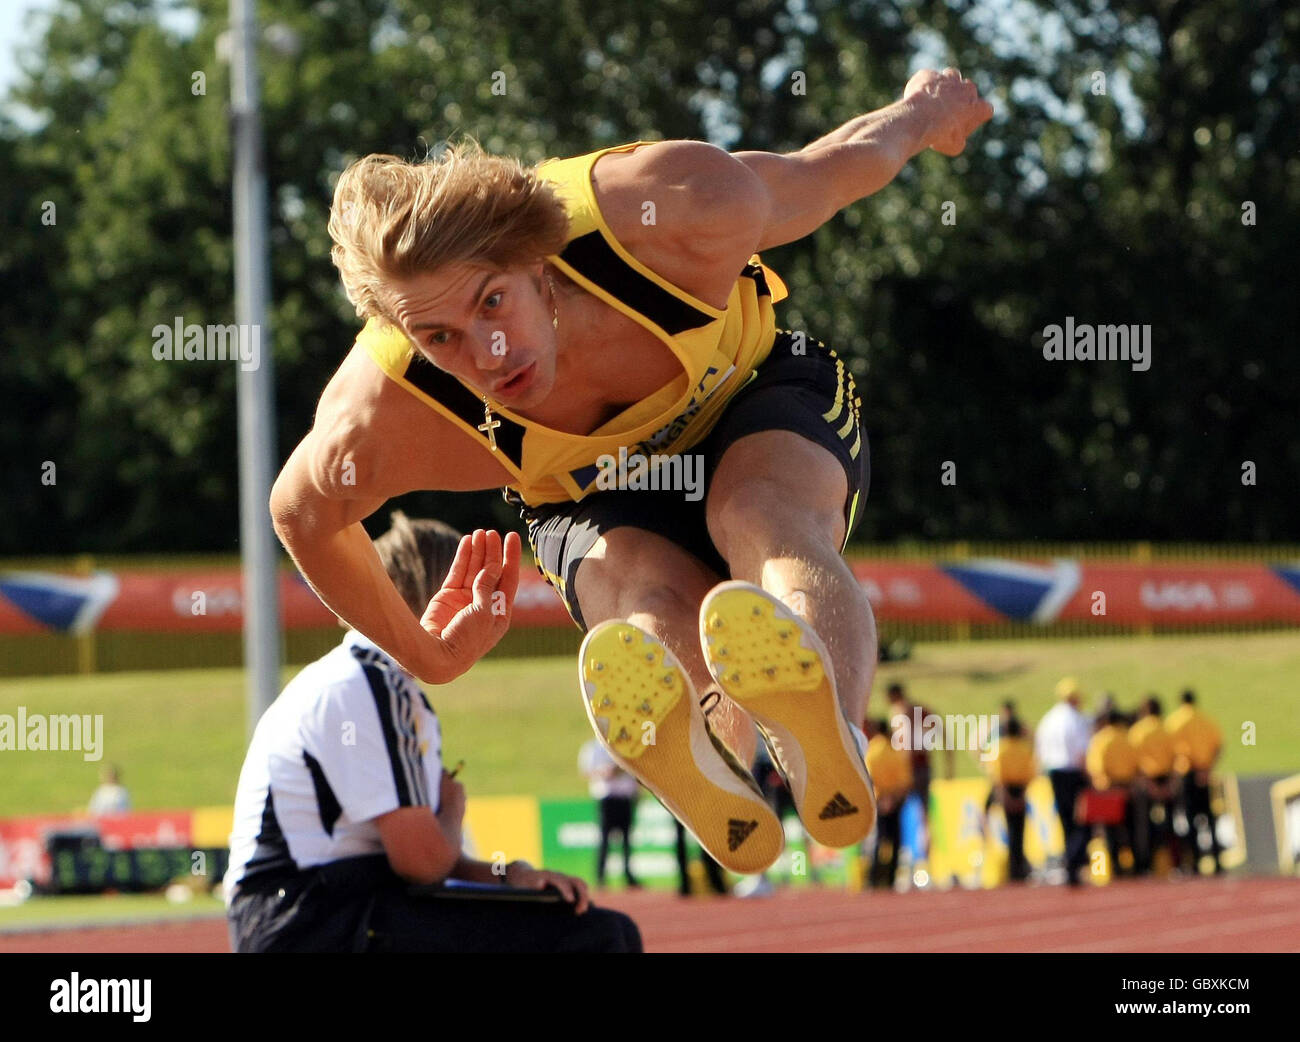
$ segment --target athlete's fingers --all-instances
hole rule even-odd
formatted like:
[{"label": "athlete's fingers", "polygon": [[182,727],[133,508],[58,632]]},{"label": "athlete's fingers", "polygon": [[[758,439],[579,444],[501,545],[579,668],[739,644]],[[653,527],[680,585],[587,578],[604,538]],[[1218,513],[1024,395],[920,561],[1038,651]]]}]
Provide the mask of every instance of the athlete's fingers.
[{"label": "athlete's fingers", "polygon": [[510,532],[505,536],[503,551],[503,568],[498,589],[505,594],[507,618],[513,605],[518,586],[521,555],[521,541],[518,533]]},{"label": "athlete's fingers", "polygon": [[447,576],[442,585],[445,588],[459,588],[463,586],[469,573],[468,568],[472,550],[472,536],[467,534],[462,536]]},{"label": "athlete's fingers", "polygon": [[483,566],[485,556],[486,534],[483,529],[475,529],[472,538],[472,551],[463,585],[468,587],[471,582],[479,573]]},{"label": "athlete's fingers", "polygon": [[473,600],[476,607],[483,611],[488,611],[501,574],[500,537],[498,533],[492,531],[491,536],[495,537],[496,547],[495,554],[486,552],[482,567],[475,579],[473,586]]},{"label": "athlete's fingers", "polygon": [[502,550],[500,534],[494,530],[489,530],[485,535],[485,552],[482,570],[491,584],[491,588],[495,590],[502,571]]},{"label": "athlete's fingers", "polygon": [[486,543],[485,552],[485,568],[495,569],[498,575],[502,560],[502,538],[499,532],[495,530],[488,530],[485,534]]},{"label": "athlete's fingers", "polygon": [[577,914],[582,914],[586,912],[589,906],[589,894],[586,882],[577,877],[572,877],[575,889],[577,893],[577,906],[575,910]]},{"label": "athlete's fingers", "polygon": [[472,589],[473,601],[473,608],[485,613],[490,612],[490,601],[496,585],[496,577],[490,573],[488,568],[481,569],[475,578]]}]

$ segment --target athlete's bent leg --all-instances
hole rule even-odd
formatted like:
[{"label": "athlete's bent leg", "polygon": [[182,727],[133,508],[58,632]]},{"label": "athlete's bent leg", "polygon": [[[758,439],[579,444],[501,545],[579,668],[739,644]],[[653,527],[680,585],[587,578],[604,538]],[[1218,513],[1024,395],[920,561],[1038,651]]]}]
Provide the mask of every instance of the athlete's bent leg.
[{"label": "athlete's bent leg", "polygon": [[[697,703],[699,688],[713,685],[698,639],[699,603],[718,576],[662,537],[627,525],[607,530],[577,567],[573,589],[588,632],[579,655],[579,674],[587,717],[614,761],[651,791],[718,861],[740,875],[763,871],[777,859],[784,845],[784,832],[743,762],[731,757],[710,736],[708,722]],[[732,727],[730,737],[749,756],[756,744],[752,723],[743,716],[744,728]]]},{"label": "athlete's bent leg", "polygon": [[849,486],[842,466],[829,451],[793,432],[771,429],[742,437],[727,449],[713,477],[707,500],[707,519],[710,536],[730,568],[732,577],[758,584],[804,616],[824,642],[833,662],[838,695],[848,720],[861,727],[877,662],[877,632],[869,600],[839,551],[845,537],[845,504]]},{"label": "athlete's bent leg", "polygon": [[641,528],[623,526],[605,532],[577,568],[575,590],[588,629],[610,619],[626,620],[658,637],[680,662],[705,703],[709,725],[745,765],[752,764],[758,737],[749,718],[718,691],[704,660],[699,640],[698,617],[701,600],[721,578],[694,556],[667,539]]}]

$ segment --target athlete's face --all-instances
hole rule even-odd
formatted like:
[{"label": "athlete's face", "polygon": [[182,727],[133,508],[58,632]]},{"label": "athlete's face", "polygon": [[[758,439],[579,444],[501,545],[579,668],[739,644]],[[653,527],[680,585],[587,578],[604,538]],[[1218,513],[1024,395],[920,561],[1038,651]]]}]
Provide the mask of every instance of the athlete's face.
[{"label": "athlete's face", "polygon": [[540,265],[501,272],[470,265],[453,265],[430,275],[416,277],[393,286],[393,309],[402,327],[428,360],[495,402],[517,412],[542,403],[553,387],[556,363],[556,342],[550,293]]}]

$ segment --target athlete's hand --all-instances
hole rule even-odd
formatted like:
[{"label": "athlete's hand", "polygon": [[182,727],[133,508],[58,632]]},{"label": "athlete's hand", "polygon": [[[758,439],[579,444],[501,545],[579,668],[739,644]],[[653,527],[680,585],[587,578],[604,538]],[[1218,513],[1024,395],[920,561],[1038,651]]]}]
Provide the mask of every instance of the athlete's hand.
[{"label": "athlete's hand", "polygon": [[549,886],[554,887],[568,903],[575,904],[575,914],[583,914],[589,906],[587,885],[582,879],[551,871],[538,869],[523,861],[515,861],[508,864],[505,879],[506,885],[522,889],[541,890]]},{"label": "athlete's hand", "polygon": [[926,145],[948,156],[957,156],[964,150],[967,136],[993,116],[992,105],[980,98],[977,88],[954,68],[947,68],[940,73],[924,69],[911,77],[905,88],[903,98],[924,106],[929,116],[931,129],[926,136]]},{"label": "athlete's hand", "polygon": [[497,643],[509,627],[518,580],[521,545],[517,533],[508,533],[503,541],[498,531],[478,530],[462,538],[447,577],[421,618],[421,626],[439,641],[441,653],[420,679],[433,683],[446,683],[465,672]]}]

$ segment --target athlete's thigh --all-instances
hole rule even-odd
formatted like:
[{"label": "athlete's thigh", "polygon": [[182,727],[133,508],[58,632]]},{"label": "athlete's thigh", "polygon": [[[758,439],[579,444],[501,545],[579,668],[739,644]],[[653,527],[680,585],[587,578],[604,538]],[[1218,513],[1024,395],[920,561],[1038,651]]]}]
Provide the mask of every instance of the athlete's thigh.
[{"label": "athlete's thigh", "polygon": [[843,544],[846,532],[846,505],[850,490],[843,466],[830,451],[796,433],[783,430],[768,430],[745,436],[728,447],[720,461],[710,484],[706,507],[708,526],[715,542],[722,548],[721,531],[730,523],[798,524],[800,531],[812,530],[829,538],[837,548]]},{"label": "athlete's thigh", "polygon": [[833,539],[838,549],[861,518],[870,479],[868,439],[861,418],[861,401],[846,361],[820,342],[801,334],[782,330],[754,379],[732,400],[707,440],[707,526],[713,542],[726,556],[725,543],[745,538],[749,529],[766,527],[770,534],[798,522],[799,533],[816,532],[819,538]]},{"label": "athlete's thigh", "polygon": [[725,564],[709,540],[702,501],[685,501],[679,493],[661,491],[611,490],[587,496],[581,502],[557,505],[535,513],[529,524],[529,537],[540,571],[563,598],[574,620],[584,631],[609,618],[624,618],[639,612],[679,615],[693,601],[696,609],[705,592],[718,581]]},{"label": "athlete's thigh", "polygon": [[587,629],[607,619],[623,619],[636,614],[648,614],[656,617],[681,616],[696,612],[706,593],[721,580],[719,574],[694,555],[666,537],[642,528],[626,525],[604,531],[578,565],[576,573],[575,594]]}]

